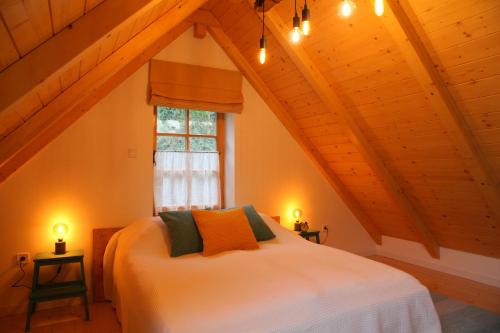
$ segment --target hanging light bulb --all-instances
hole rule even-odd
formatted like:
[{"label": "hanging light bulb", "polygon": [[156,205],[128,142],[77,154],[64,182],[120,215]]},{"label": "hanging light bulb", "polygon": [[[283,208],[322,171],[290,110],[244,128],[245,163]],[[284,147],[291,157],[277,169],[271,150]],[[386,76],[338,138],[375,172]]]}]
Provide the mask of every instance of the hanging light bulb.
[{"label": "hanging light bulb", "polygon": [[356,4],[351,0],[344,0],[339,4],[338,9],[338,16],[342,17],[343,18],[347,18],[353,15],[353,14],[356,9]]},{"label": "hanging light bulb", "polygon": [[259,58],[259,62],[262,64],[264,64],[266,60],[266,47],[267,41],[265,37],[263,35],[260,40],[260,47]]},{"label": "hanging light bulb", "polygon": [[290,41],[295,44],[299,43],[301,39],[302,35],[302,33],[300,27],[300,19],[296,14],[293,19],[293,27],[289,34]]},{"label": "hanging light bulb", "polygon": [[262,6],[262,34],[259,43],[259,49],[260,47],[259,56],[259,60],[260,64],[264,64],[266,60],[266,51],[267,41],[264,35],[265,31],[265,9],[264,4],[265,6],[265,0],[261,0],[257,3]]},{"label": "hanging light bulb", "polygon": [[375,0],[374,5],[375,14],[378,16],[382,16],[384,12],[384,1],[382,0]]},{"label": "hanging light bulb", "polygon": [[298,16],[297,9],[296,0],[295,1],[295,14],[293,18],[293,27],[289,34],[289,38],[292,43],[296,44],[300,42],[302,35],[302,33],[300,27],[300,17]]},{"label": "hanging light bulb", "polygon": [[310,12],[307,6],[307,1],[305,0],[303,9],[302,10],[302,32],[304,36],[308,36],[310,33]]}]

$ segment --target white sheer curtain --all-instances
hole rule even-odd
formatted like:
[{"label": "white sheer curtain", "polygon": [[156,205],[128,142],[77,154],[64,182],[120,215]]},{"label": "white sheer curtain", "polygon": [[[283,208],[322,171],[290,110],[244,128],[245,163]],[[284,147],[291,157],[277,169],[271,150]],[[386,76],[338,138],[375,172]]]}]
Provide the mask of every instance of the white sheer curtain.
[{"label": "white sheer curtain", "polygon": [[220,190],[219,161],[218,153],[210,152],[172,152],[160,151],[156,153],[156,160],[154,185],[155,209],[156,214],[161,211],[176,210],[202,209],[209,208],[219,208],[221,199]]}]

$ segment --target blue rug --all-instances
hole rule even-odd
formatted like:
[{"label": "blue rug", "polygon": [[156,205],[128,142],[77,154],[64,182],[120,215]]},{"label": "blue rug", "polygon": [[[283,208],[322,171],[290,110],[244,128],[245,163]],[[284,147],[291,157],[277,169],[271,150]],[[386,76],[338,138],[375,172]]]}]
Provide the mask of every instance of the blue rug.
[{"label": "blue rug", "polygon": [[500,333],[500,315],[457,300],[452,299],[435,293],[431,293],[432,298],[441,322],[443,333]]}]

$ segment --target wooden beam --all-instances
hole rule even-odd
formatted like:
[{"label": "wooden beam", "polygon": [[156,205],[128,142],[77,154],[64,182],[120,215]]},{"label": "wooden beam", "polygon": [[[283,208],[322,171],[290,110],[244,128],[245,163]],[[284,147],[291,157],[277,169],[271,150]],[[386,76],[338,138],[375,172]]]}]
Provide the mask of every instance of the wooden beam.
[{"label": "wooden beam", "polygon": [[100,100],[150,59],[191,26],[189,22],[183,20],[207,0],[180,0],[174,7],[133,38],[90,71],[21,126],[0,142],[0,182],[4,180],[18,168],[61,133]]},{"label": "wooden beam", "polygon": [[106,38],[109,33],[142,15],[164,0],[107,0],[81,17],[75,22],[5,69],[0,72],[0,112],[10,106],[23,97],[33,92],[38,85],[51,78],[60,75],[69,68],[93,45]]},{"label": "wooden beam", "polygon": [[195,23],[194,25],[193,34],[195,38],[202,39],[206,37],[207,31],[206,25],[205,25],[201,23]]},{"label": "wooden beam", "polygon": [[288,37],[287,27],[276,12],[270,10],[266,15],[266,25],[276,39],[316,93],[331,112],[336,112],[342,116],[347,127],[347,133],[350,138],[371,168],[382,183],[385,189],[408,216],[414,227],[422,243],[430,254],[435,258],[439,258],[439,246],[434,236],[428,227],[422,215],[409,198],[402,187],[388,169],[383,161],[372,147],[353,117],[336,94],[331,82],[327,81],[326,79],[307,54],[302,45],[295,45],[289,42]]},{"label": "wooden beam", "polygon": [[[249,2],[256,12],[262,13],[262,6],[259,6],[258,1],[259,0],[232,0],[232,2],[238,2],[245,1]],[[264,5],[265,12],[267,12],[273,8],[281,2],[283,0],[265,0],[265,7]]]},{"label": "wooden beam", "polygon": [[263,99],[272,111],[300,146],[309,158],[313,161],[330,184],[336,191],[372,238],[377,244],[381,244],[381,232],[368,215],[363,210],[359,204],[316,149],[312,143],[304,134],[297,124],[291,117],[285,108],[251,66],[228,37],[220,26],[209,26],[208,30],[213,38],[224,50],[229,57]]},{"label": "wooden beam", "polygon": [[423,31],[410,7],[406,2],[397,0],[386,0],[389,5],[382,18],[387,30],[391,34],[430,102],[433,108],[450,134],[457,149],[462,156],[468,171],[473,177],[490,209],[496,219],[497,225],[500,225],[500,182],[479,145],[447,86],[433,62],[429,52],[422,41],[420,35],[424,36]]},{"label": "wooden beam", "polygon": [[[266,0],[265,3],[265,12],[267,12],[272,9],[275,5],[279,4],[282,0]],[[262,13],[262,7],[257,5],[257,0],[250,0],[255,10],[261,13]]]},{"label": "wooden beam", "polygon": [[210,11],[202,9],[198,9],[187,18],[186,20],[192,23],[193,24],[202,24],[206,26],[219,26],[220,23],[217,20]]}]

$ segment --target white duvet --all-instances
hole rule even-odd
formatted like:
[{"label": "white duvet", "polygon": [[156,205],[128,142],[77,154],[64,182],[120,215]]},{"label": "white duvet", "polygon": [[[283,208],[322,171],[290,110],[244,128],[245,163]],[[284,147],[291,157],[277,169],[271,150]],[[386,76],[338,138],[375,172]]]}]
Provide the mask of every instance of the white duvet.
[{"label": "white duvet", "polygon": [[231,251],[210,257],[194,254],[173,258],[169,256],[169,242],[166,228],[159,218],[136,222],[115,235],[108,245],[105,256],[105,281],[106,295],[112,299],[122,324],[123,332],[167,332],[171,333],[206,332],[353,332],[441,332],[439,321],[427,289],[411,276],[393,268],[350,253],[306,241],[282,227],[267,216],[262,216],[277,236],[274,240],[259,243],[261,249],[249,251]]}]

